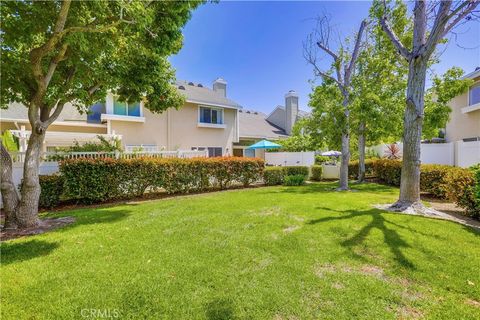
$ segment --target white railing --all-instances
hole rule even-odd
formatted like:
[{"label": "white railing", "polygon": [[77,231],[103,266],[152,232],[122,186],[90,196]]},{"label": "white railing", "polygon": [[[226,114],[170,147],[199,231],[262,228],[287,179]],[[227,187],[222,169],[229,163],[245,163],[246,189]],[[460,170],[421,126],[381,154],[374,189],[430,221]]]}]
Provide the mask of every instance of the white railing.
[{"label": "white railing", "polygon": [[[129,159],[145,157],[156,158],[184,158],[207,157],[209,152],[205,151],[177,150],[179,151],[154,151],[148,152],[144,151],[140,152],[118,152],[120,151],[112,152],[43,152],[41,155],[41,161],[46,162],[55,162],[60,160],[85,158],[100,159],[104,158],[125,159]],[[10,154],[14,163],[22,163],[25,159],[25,152],[10,152]]]}]

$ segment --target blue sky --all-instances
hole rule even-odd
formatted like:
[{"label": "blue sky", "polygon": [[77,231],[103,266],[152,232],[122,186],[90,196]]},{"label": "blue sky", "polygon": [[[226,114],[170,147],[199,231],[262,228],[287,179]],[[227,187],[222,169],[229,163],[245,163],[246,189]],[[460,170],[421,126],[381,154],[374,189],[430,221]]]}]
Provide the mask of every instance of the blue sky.
[{"label": "blue sky", "polygon": [[[201,83],[210,86],[215,77],[223,77],[228,83],[227,88],[228,96],[246,108],[268,113],[277,105],[284,103],[284,94],[292,89],[299,93],[301,109],[308,110],[308,95],[311,91],[311,84],[307,81],[313,78],[312,68],[306,63],[302,55],[302,42],[311,31],[314,25],[313,18],[323,12],[328,13],[341,35],[346,36],[357,31],[360,21],[367,16],[370,1],[328,1],[306,2],[238,2],[208,3],[197,9],[184,29],[184,45],[180,52],[169,59],[177,72],[177,78]],[[475,22],[459,28],[457,39],[453,39],[444,49],[440,64],[433,66],[434,72],[441,73],[453,66],[458,66],[468,73],[480,65],[480,23]]]}]

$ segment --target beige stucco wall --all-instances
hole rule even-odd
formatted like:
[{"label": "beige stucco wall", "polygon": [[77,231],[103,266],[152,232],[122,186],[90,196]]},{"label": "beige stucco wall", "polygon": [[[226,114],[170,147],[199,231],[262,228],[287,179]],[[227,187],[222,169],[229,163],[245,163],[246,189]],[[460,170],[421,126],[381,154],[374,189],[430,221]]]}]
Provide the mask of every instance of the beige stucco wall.
[{"label": "beige stucco wall", "polygon": [[153,114],[145,108],[143,112],[145,119],[144,123],[117,121],[111,121],[111,130],[114,130],[116,134],[122,135],[122,140],[124,145],[135,145],[148,144],[166,148],[166,150],[176,150],[178,149],[189,150],[193,147],[222,147],[223,153],[232,153],[232,146],[235,136],[237,111],[232,109],[224,109],[224,122],[227,128],[206,128],[197,126],[198,120],[198,105],[190,103],[186,103],[180,110],[169,109],[160,114]]},{"label": "beige stucco wall", "polygon": [[[71,132],[88,133],[107,134],[107,126],[88,126],[84,125],[80,126],[58,125],[53,124],[48,127],[48,132]],[[20,130],[21,126],[25,126],[25,130],[30,131],[31,127],[29,123],[25,122],[17,122],[18,128],[14,122],[6,121],[0,121],[0,131],[3,133],[4,130]]]},{"label": "beige stucco wall", "polygon": [[[455,98],[450,102],[450,107],[453,109],[450,115],[450,119],[446,126],[446,138],[448,142],[457,141],[465,138],[480,137],[480,110],[470,112],[463,114],[461,111],[462,108],[468,106],[468,92],[467,92]],[[476,80],[479,82],[479,79]]]}]

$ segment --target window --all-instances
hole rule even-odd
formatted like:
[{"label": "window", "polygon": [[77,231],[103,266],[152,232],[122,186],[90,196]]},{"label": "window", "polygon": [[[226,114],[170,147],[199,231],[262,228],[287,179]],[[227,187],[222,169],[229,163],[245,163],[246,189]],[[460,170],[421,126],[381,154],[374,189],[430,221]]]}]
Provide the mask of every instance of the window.
[{"label": "window", "polygon": [[90,123],[101,123],[101,114],[104,113],[105,113],[105,104],[102,102],[97,102],[97,103],[91,106],[90,105],[89,111],[87,115],[87,122]]},{"label": "window", "polygon": [[199,122],[203,123],[214,124],[223,124],[223,109],[219,108],[201,107],[199,109]]},{"label": "window", "polygon": [[244,152],[245,157],[253,157],[251,158],[255,157],[255,150],[253,149],[245,149]]},{"label": "window", "polygon": [[480,83],[476,83],[470,88],[469,93],[469,104],[470,106],[480,103]]},{"label": "window", "polygon": [[221,157],[222,155],[222,148],[220,147],[208,147],[208,156],[211,157]]},{"label": "window", "polygon": [[191,150],[196,151],[203,151],[207,150],[208,152],[208,157],[220,157],[223,155],[222,148],[220,147],[192,147]]},{"label": "window", "polygon": [[131,116],[140,117],[140,102],[134,102],[120,101],[116,99],[118,98],[114,98],[114,114],[119,115]]}]

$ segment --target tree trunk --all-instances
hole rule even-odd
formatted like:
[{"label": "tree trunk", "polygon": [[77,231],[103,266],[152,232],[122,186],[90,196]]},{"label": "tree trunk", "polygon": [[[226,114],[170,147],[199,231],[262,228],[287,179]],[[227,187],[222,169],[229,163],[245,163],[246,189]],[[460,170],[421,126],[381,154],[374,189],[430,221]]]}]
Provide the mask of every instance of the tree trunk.
[{"label": "tree trunk", "polygon": [[348,105],[349,101],[348,97],[348,93],[344,93],[344,98],[343,102],[345,121],[345,126],[342,132],[342,151],[340,173],[339,191],[343,191],[348,190],[348,166],[350,158],[350,153],[349,149],[350,145],[349,128],[349,112]]},{"label": "tree trunk", "polygon": [[21,191],[21,198],[17,208],[16,217],[17,217],[18,227],[23,228],[34,227],[39,224],[38,213],[38,204],[40,195],[39,172],[39,163],[45,135],[44,131],[39,134],[36,130],[32,130],[31,136],[30,136],[25,157],[23,181]]},{"label": "tree trunk", "polygon": [[423,120],[424,114],[424,100],[425,82],[428,59],[421,56],[411,59],[409,66],[409,71],[407,93],[406,107],[404,117],[403,152],[403,157],[401,177],[400,196],[398,201],[392,206],[402,211],[409,207],[422,207],[420,200],[420,152]]},{"label": "tree trunk", "polygon": [[3,210],[5,214],[5,222],[4,229],[17,229],[16,208],[18,204],[19,200],[19,196],[15,184],[13,183],[12,166],[13,168],[12,161],[10,155],[2,143],[0,143],[1,153],[0,159],[1,161],[1,184],[0,188],[2,196]]},{"label": "tree trunk", "polygon": [[359,160],[358,177],[358,182],[361,183],[365,181],[365,122],[362,121],[359,126],[358,148],[359,154]]}]

